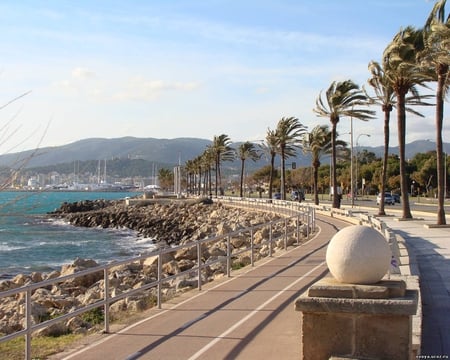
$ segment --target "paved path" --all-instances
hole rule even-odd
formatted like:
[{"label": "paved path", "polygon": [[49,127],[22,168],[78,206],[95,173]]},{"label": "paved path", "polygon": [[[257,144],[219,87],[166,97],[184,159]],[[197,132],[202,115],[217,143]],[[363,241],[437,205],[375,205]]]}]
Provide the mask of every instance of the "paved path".
[{"label": "paved path", "polygon": [[387,212],[393,215],[381,218],[388,226],[405,239],[411,256],[417,260],[420,282],[422,301],[422,340],[421,355],[434,359],[450,359],[450,228],[426,228],[425,224],[436,224],[436,216],[423,213],[414,214],[415,220],[399,221],[399,214],[387,208]]},{"label": "paved path", "polygon": [[[300,334],[300,315],[293,310],[293,302],[307,287],[327,272],[324,260],[327,243],[335,232],[347,224],[334,219],[324,220],[318,221],[322,232],[313,240],[276,258],[261,261],[258,266],[227,279],[204,286],[201,292],[192,291],[187,295],[177,298],[177,303],[165,304],[162,310],[154,310],[150,317],[115,334],[107,335],[99,342],[65,357],[65,359],[178,359],[297,359],[301,357]],[[413,221],[399,221],[400,213],[392,208],[386,208],[388,215],[381,218],[386,224],[405,239],[412,256],[416,259],[422,295],[423,324],[421,353],[423,358],[450,359],[450,228],[426,228],[424,224],[434,224],[436,219],[434,215],[416,214]]]},{"label": "paved path", "polygon": [[149,317],[115,334],[105,335],[102,340],[71,354],[66,354],[65,359],[81,359],[86,360],[111,359],[191,359],[299,359],[301,355],[300,336],[301,332],[300,313],[295,312],[293,303],[314,281],[328,273],[325,261],[326,246],[334,233],[348,224],[338,220],[326,219],[317,221],[321,229],[315,237],[306,244],[283,253],[276,257],[260,261],[256,267],[249,269],[244,269],[237,275],[203,286],[202,292],[195,290],[176,299],[176,303],[164,304],[162,309],[153,309]]}]

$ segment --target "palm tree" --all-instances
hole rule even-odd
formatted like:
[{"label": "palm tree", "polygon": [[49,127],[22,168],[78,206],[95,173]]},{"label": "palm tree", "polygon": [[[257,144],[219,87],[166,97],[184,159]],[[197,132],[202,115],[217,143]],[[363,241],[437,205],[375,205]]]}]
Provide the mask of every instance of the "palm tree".
[{"label": "palm tree", "polygon": [[259,159],[260,157],[260,153],[258,149],[255,145],[255,144],[247,141],[239,145],[237,152],[239,157],[241,161],[241,165],[240,186],[240,197],[243,197],[243,188],[244,172],[244,168],[245,160],[248,159],[255,161]]},{"label": "palm tree", "polygon": [[201,158],[202,157],[198,156],[192,160],[192,164],[194,176],[194,181],[193,186],[194,184],[194,191],[196,188],[196,195],[199,196],[201,191],[201,179],[202,173]]},{"label": "palm tree", "polygon": [[204,169],[204,192],[210,195],[211,197],[212,193],[212,187],[211,170],[214,166],[215,162],[215,159],[211,146],[208,146],[204,152],[201,157],[202,165]]},{"label": "palm tree", "polygon": [[185,170],[187,178],[187,189],[188,193],[192,193],[194,188],[193,184],[194,184],[195,173],[196,169],[194,162],[194,160],[187,160],[185,163]]},{"label": "palm tree", "polygon": [[446,221],[444,205],[445,197],[445,185],[446,181],[444,168],[446,165],[446,159],[444,162],[443,155],[442,130],[443,126],[444,106],[445,95],[448,91],[450,83],[450,74],[449,70],[450,58],[450,16],[445,17],[445,10],[446,0],[441,0],[436,2],[427,20],[424,28],[425,46],[425,50],[419,54],[418,58],[422,61],[422,65],[429,67],[434,73],[434,79],[437,83],[436,90],[436,111],[435,115],[436,131],[436,148],[437,164],[438,196],[437,225],[445,225]]},{"label": "palm tree", "polygon": [[269,199],[272,199],[273,183],[275,172],[275,158],[277,153],[278,143],[278,139],[276,135],[276,131],[269,128],[266,134],[265,143],[261,144],[262,151],[267,154],[270,158],[270,164],[269,187]]},{"label": "palm tree", "polygon": [[174,175],[172,171],[168,169],[162,168],[158,171],[158,180],[161,185],[162,188],[167,190],[172,187],[173,187],[174,183]]},{"label": "palm tree", "polygon": [[301,148],[301,141],[302,137],[306,131],[306,127],[302,124],[299,121],[296,117],[291,117],[287,118],[283,117],[277,124],[276,133],[278,148],[277,150],[281,157],[281,199],[284,200],[286,199],[285,183],[285,159],[291,156],[295,156],[297,148]]},{"label": "palm tree", "polygon": [[388,45],[383,54],[383,68],[386,79],[395,92],[397,108],[397,119],[400,167],[402,208],[402,218],[407,219],[412,218],[409,202],[405,155],[406,117],[406,96],[410,91],[414,91],[415,85],[423,85],[430,80],[430,76],[424,70],[416,60],[416,55],[424,49],[423,32],[409,26],[395,35],[392,42]]},{"label": "palm tree", "polygon": [[355,118],[366,121],[373,118],[375,112],[364,108],[368,103],[367,97],[352,80],[348,80],[341,82],[333,81],[325,94],[325,102],[322,98],[322,91],[316,101],[316,106],[313,110],[319,116],[329,118],[332,125],[331,136],[332,170],[333,208],[340,208],[340,197],[337,190],[336,171],[337,125],[341,117],[348,117]]},{"label": "palm tree", "polygon": [[228,135],[222,134],[218,136],[214,136],[213,141],[211,147],[211,151],[213,152],[215,161],[215,180],[216,178],[215,187],[215,196],[219,195],[218,194],[218,189],[219,187],[222,194],[223,190],[221,180],[221,163],[224,161],[230,161],[234,160],[235,156],[234,150],[231,146],[231,141]]},{"label": "palm tree", "polygon": [[311,132],[305,134],[303,138],[303,152],[311,154],[311,164],[313,168],[313,183],[314,201],[315,205],[319,205],[318,186],[318,170],[321,164],[320,161],[322,155],[327,154],[331,152],[331,132],[328,125],[318,125],[313,128]]},{"label": "palm tree", "polygon": [[[385,204],[384,202],[387,178],[387,171],[389,151],[390,129],[390,115],[393,109],[396,105],[396,99],[395,92],[389,80],[385,75],[384,71],[379,63],[372,60],[369,64],[368,68],[371,74],[371,78],[367,80],[374,92],[374,96],[366,95],[370,101],[370,103],[380,106],[384,115],[384,145],[383,164],[381,180],[381,187],[380,191],[381,195],[381,202],[380,200],[378,215],[385,215]],[[430,96],[420,96],[416,89],[412,87],[411,92],[412,95],[405,98],[405,104],[414,105],[431,105],[423,101]],[[424,115],[407,106],[404,111],[412,113],[420,117],[424,117]]]}]

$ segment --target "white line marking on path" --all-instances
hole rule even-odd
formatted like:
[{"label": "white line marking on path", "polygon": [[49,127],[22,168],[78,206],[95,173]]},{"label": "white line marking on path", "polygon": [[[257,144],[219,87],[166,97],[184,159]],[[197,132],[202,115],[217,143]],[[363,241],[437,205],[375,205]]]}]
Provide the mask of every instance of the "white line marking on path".
[{"label": "white line marking on path", "polygon": [[193,360],[197,359],[208,350],[221,340],[221,339],[226,337],[226,336],[248,320],[273,301],[274,300],[292,287],[296,284],[301,281],[326,263],[325,260],[318,265],[312,269],[292,283],[281,290],[246,316],[225,331],[189,358],[188,360]]}]

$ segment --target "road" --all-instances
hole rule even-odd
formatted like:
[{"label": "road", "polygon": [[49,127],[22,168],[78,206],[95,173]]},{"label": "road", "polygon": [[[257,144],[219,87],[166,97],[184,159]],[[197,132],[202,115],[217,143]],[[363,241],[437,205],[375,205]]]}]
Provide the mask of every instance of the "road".
[{"label": "road", "polygon": [[[411,211],[416,211],[436,213],[437,205],[436,200],[432,199],[429,199],[413,197],[414,198],[410,198],[410,207]],[[357,198],[354,202],[354,208],[363,207],[371,208],[376,209],[379,207],[374,199]],[[401,204],[397,203],[394,205],[385,205],[385,210],[388,211],[391,209],[401,211],[402,207]],[[341,204],[347,208],[347,207],[351,206],[351,199],[344,198]],[[444,208],[446,213],[450,213],[450,205],[447,200]],[[330,204],[331,202],[326,199],[324,200],[320,200],[320,204]]]},{"label": "road", "polygon": [[227,278],[205,285],[201,291],[193,290],[164,305],[162,309],[154,309],[147,318],[117,333],[105,335],[103,339],[70,354],[64,354],[56,358],[92,360],[105,359],[166,359],[215,359],[298,359],[301,355],[301,330],[300,313],[295,312],[293,304],[296,298],[318,279],[328,273],[325,261],[326,246],[333,235],[339,230],[349,224],[333,218],[319,217],[317,223],[321,230],[309,241],[301,246],[282,252],[275,257],[262,260],[253,268],[244,268]]}]

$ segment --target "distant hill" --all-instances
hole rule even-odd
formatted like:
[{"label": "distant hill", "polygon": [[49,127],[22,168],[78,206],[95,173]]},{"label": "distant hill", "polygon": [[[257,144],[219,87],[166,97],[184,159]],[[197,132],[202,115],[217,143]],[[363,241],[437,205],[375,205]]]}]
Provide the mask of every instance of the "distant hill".
[{"label": "distant hill", "polygon": [[34,151],[27,151],[19,153],[0,155],[0,166],[5,166],[12,167],[22,159],[30,158],[26,165],[26,168],[40,167],[77,161],[96,160],[129,159],[140,159],[158,163],[171,164],[177,164],[179,160],[183,163],[187,160],[195,157],[202,153],[211,142],[210,140],[191,138],[164,139],[148,138],[125,137],[112,139],[98,138],[94,138],[86,139],[65,145],[56,147],[47,147],[39,149],[36,154],[32,155]]},{"label": "distant hill", "polygon": [[[40,149],[33,156],[33,151],[28,151],[10,154],[0,155],[0,166],[12,167],[24,159],[30,158],[25,167],[30,168],[46,167],[64,164],[72,169],[74,161],[92,161],[122,159],[143,160],[160,164],[169,167],[176,165],[180,160],[183,165],[187,160],[193,159],[204,152],[207,146],[211,144],[211,140],[196,138],[183,138],[167,139],[123,137],[114,139],[96,138],[85,139],[61,146],[55,147],[48,147]],[[427,140],[421,140],[406,145],[406,158],[412,158],[415,154],[435,150],[435,143]],[[310,157],[300,152],[296,159],[290,158],[288,163],[296,162],[297,167],[310,166]],[[248,170],[261,167],[269,163],[264,157],[256,163],[251,161],[245,162]],[[383,146],[372,147],[368,146],[360,147],[354,151],[368,150],[381,157],[383,153]],[[225,163],[223,167],[233,171],[240,169],[240,163],[237,159],[234,163]],[[390,154],[398,154],[398,147],[390,147]],[[444,152],[450,152],[450,144],[444,144]],[[233,147],[237,148],[240,143],[232,143]],[[324,164],[327,159],[322,160]]]}]

